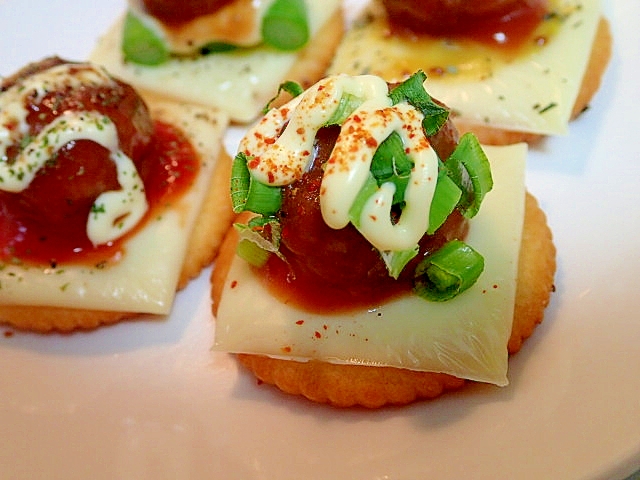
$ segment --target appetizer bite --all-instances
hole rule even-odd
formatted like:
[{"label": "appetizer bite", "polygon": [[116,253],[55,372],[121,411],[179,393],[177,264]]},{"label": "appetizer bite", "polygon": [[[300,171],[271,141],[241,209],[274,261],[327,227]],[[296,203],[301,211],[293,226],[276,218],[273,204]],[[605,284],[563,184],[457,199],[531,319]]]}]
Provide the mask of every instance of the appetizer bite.
[{"label": "appetizer bite", "polygon": [[246,0],[190,0],[186,2],[163,0],[129,0],[127,12],[99,42],[91,56],[92,61],[105,65],[110,72],[139,88],[143,94],[180,99],[219,108],[228,112],[233,122],[248,122],[256,118],[271,94],[286,77],[309,87],[323,75],[342,36],[344,28],[340,0],[319,2],[307,0],[269,0],[257,2]]},{"label": "appetizer bite", "polygon": [[113,78],[101,67],[92,64],[71,62],[54,57],[31,64],[3,81],[0,89],[0,322],[35,331],[87,329],[143,314],[164,315],[170,312],[175,293],[212,261],[233,216],[227,193],[231,162],[223,153],[220,142],[229,120],[225,114],[213,109],[175,103],[145,104],[132,87]]},{"label": "appetizer bite", "polygon": [[215,350],[234,353],[263,382],[276,385],[283,391],[338,406],[405,404],[420,398],[433,398],[450,389],[460,388],[467,380],[507,385],[508,354],[517,352],[543,316],[553,288],[555,250],[545,216],[525,188],[524,169],[527,144],[483,148],[471,132],[459,137],[446,109],[424,90],[425,74],[419,71],[400,84],[389,85],[379,77],[338,75],[327,77],[279,108],[273,108],[242,139],[233,165],[231,191],[234,208],[246,220],[236,223],[224,243],[212,274],[213,311],[216,318]]},{"label": "appetizer bite", "polygon": [[451,108],[454,121],[460,132],[473,131],[483,144],[507,144],[522,141],[533,142],[547,135],[566,134],[570,121],[586,109],[599,87],[611,54],[611,37],[607,20],[602,16],[599,0],[494,0],[479,2],[452,0],[372,0],[346,34],[328,73],[369,74],[378,75],[391,82],[400,81],[419,68],[427,72],[430,92]]}]

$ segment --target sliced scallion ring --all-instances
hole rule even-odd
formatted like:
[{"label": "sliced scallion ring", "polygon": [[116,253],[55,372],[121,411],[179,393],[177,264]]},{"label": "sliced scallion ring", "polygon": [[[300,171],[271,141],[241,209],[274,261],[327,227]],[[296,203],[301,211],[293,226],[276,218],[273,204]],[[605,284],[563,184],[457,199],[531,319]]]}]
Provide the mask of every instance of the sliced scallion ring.
[{"label": "sliced scallion ring", "polygon": [[443,247],[427,257],[419,264],[414,273],[414,292],[420,297],[430,301],[447,301],[465,291],[475,283],[484,269],[484,258],[469,245],[459,240],[452,240],[444,245]]},{"label": "sliced scallion ring", "polygon": [[462,193],[459,187],[447,176],[445,168],[440,168],[438,178],[431,205],[429,215],[429,225],[426,233],[432,235],[443,224],[459,203]]},{"label": "sliced scallion ring", "polygon": [[360,221],[363,209],[366,203],[369,199],[379,189],[376,179],[370,173],[365,183],[358,193],[349,211],[349,220],[356,228],[360,228],[361,223]]},{"label": "sliced scallion ring", "polygon": [[373,157],[370,169],[379,186],[384,183],[391,182],[396,186],[393,199],[393,205],[403,202],[405,193],[414,164],[413,160],[406,154],[402,139],[398,133],[394,131],[379,145]]},{"label": "sliced scallion ring", "polygon": [[[284,261],[286,260],[279,251],[280,239],[280,225],[274,218],[266,219],[263,217],[253,217],[256,219],[262,219],[257,222],[251,220],[248,224],[236,223],[234,227],[240,237],[236,251],[243,258],[249,263],[255,266],[260,267],[264,265],[271,254],[275,254]],[[268,236],[263,228],[267,223],[271,225]]]},{"label": "sliced scallion ring", "polygon": [[238,243],[236,249],[236,254],[245,261],[254,267],[261,268],[266,264],[271,254],[270,252],[262,248],[257,244],[247,239],[241,239]]},{"label": "sliced scallion ring", "polygon": [[389,276],[397,280],[407,263],[413,259],[419,253],[419,247],[417,244],[413,249],[409,249],[402,251],[381,251],[380,254],[388,270]]},{"label": "sliced scallion ring", "polygon": [[248,157],[242,153],[238,153],[234,159],[232,166],[231,179],[231,197],[233,210],[236,214],[245,211],[249,211],[267,216],[274,215],[280,209],[281,203],[281,188],[267,185],[253,179],[247,166]]},{"label": "sliced scallion ring", "polygon": [[239,47],[235,45],[223,42],[210,42],[200,47],[200,55],[208,55],[216,53],[224,53],[234,51],[238,49]]},{"label": "sliced scallion ring", "polygon": [[266,114],[270,109],[272,104],[279,96],[282,91],[289,93],[292,97],[296,97],[304,92],[304,88],[298,83],[294,81],[286,81],[280,84],[275,96],[269,100],[263,109],[261,113]]},{"label": "sliced scallion ring", "polygon": [[476,136],[468,132],[462,136],[455,150],[445,163],[449,176],[463,192],[459,207],[462,214],[467,218],[471,218],[476,215],[486,194],[493,188],[493,181],[489,161]]},{"label": "sliced scallion ring", "polygon": [[328,121],[324,124],[325,126],[336,125],[342,125],[349,116],[363,103],[362,99],[354,95],[347,93],[343,93],[340,99],[338,106]]},{"label": "sliced scallion ring", "polygon": [[170,53],[164,41],[155,32],[136,16],[130,12],[127,12],[124,23],[122,41],[122,50],[125,61],[133,63],[151,66],[158,65],[166,62],[170,58]]},{"label": "sliced scallion ring", "polygon": [[266,12],[262,22],[261,29],[262,37],[265,43],[280,50],[290,51],[299,49],[306,44],[309,39],[310,33],[307,18],[306,6],[304,0],[276,0]]},{"label": "sliced scallion ring", "polygon": [[389,95],[394,105],[401,102],[405,101],[421,112],[424,117],[422,124],[427,136],[431,136],[438,132],[448,119],[449,111],[445,108],[435,103],[424,87],[424,83],[426,79],[426,74],[422,71],[418,71],[412,75],[406,80],[391,90]]}]

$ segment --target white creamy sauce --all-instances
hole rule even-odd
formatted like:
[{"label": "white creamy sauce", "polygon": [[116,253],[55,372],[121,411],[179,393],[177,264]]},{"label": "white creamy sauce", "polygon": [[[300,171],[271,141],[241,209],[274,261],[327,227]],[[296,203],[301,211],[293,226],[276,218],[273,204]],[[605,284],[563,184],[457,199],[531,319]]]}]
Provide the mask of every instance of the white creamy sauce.
[{"label": "white creamy sauce", "polygon": [[438,176],[438,159],[422,128],[423,115],[407,103],[392,105],[386,82],[375,76],[354,76],[338,75],[324,79],[281,108],[271,110],[241,141],[239,150],[252,158],[248,165],[252,175],[260,183],[276,186],[288,185],[299,179],[307,169],[312,158],[315,133],[331,119],[345,93],[356,97],[363,102],[343,123],[334,148],[327,162],[322,182],[320,202],[323,219],[331,228],[340,229],[349,224],[349,213],[359,192],[369,178],[371,162],[378,147],[393,131],[401,136],[406,152],[415,163],[405,195],[406,204],[398,222],[392,224],[390,214],[395,186],[391,183],[384,183],[366,203],[361,215],[358,229],[369,242],[381,251],[398,251],[413,248],[428,229],[429,212]]},{"label": "white creamy sauce", "polygon": [[120,150],[117,129],[108,117],[93,111],[65,111],[34,136],[11,163],[7,159],[7,150],[11,145],[24,140],[29,131],[27,120],[28,112],[25,106],[28,96],[36,104],[50,92],[70,87],[76,89],[84,85],[96,87],[113,84],[113,80],[101,69],[64,65],[60,65],[30,76],[12,86],[0,95],[0,190],[18,193],[28,188],[39,170],[55,157],[56,153],[67,143],[78,140],[90,140],[108,149],[117,169],[117,177],[122,189],[102,193],[95,201],[87,222],[87,236],[93,244],[98,245],[117,239],[136,225],[144,215],[148,208],[143,185],[133,161]]}]

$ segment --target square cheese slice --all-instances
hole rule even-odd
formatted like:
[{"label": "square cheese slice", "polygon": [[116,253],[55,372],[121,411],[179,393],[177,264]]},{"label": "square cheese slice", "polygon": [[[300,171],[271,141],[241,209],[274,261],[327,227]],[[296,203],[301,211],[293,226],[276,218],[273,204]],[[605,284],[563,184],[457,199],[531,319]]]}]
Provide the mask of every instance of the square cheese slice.
[{"label": "square cheese slice", "polygon": [[365,311],[336,315],[312,314],[277,301],[264,286],[247,263],[235,257],[226,281],[216,321],[215,351],[260,354],[303,361],[311,358],[334,363],[381,365],[424,371],[443,372],[463,378],[500,385],[507,384],[508,344],[513,318],[517,272],[524,213],[526,144],[517,144],[506,147],[484,147],[492,166],[494,188],[486,197],[479,214],[470,221],[470,230],[466,241],[485,257],[485,269],[475,285],[452,300],[442,303],[427,302],[411,294]]},{"label": "square cheese slice", "polygon": [[119,311],[154,314],[167,314],[171,309],[190,236],[196,219],[211,182],[212,174],[220,152],[222,139],[228,124],[228,118],[225,113],[207,108],[185,104],[168,102],[150,105],[152,118],[175,125],[183,131],[191,141],[201,160],[201,168],[194,184],[178,201],[163,211],[161,217],[149,219],[145,226],[124,244],[124,253],[118,262],[106,268],[61,264],[54,268],[4,264],[0,270],[0,304],[66,307],[95,310]]},{"label": "square cheese slice", "polygon": [[[457,75],[430,75],[428,66],[433,62],[426,52],[414,50],[413,41],[405,41],[390,34],[384,12],[379,4],[373,3],[372,9],[356,19],[340,45],[328,73],[369,74],[378,75],[388,81],[399,81],[420,68],[428,75],[428,92],[452,109],[465,124],[472,124],[543,135],[567,133],[569,119],[583,79],[601,14],[600,0],[550,0],[550,5],[562,19],[559,27],[544,47],[514,59],[503,66],[497,59],[486,56],[477,61],[489,65],[490,71],[482,79]],[[451,51],[462,47],[450,44]],[[442,38],[442,44],[449,44],[448,40]]]}]

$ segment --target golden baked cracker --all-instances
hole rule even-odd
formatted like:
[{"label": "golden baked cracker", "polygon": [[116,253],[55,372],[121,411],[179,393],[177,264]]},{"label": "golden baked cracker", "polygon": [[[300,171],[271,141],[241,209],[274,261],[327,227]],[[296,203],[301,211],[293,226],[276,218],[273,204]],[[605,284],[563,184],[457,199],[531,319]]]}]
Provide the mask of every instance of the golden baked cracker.
[{"label": "golden baked cracker", "polygon": [[581,87],[575,102],[571,117],[573,119],[577,118],[580,114],[588,108],[589,104],[597,91],[599,90],[602,78],[611,58],[613,41],[609,23],[607,19],[602,17],[599,23],[585,75],[582,81]]},{"label": "golden baked cracker", "polygon": [[134,318],[140,315],[134,313],[77,309],[57,307],[24,306],[18,305],[0,305],[0,318],[2,322],[18,329],[42,333],[47,333],[52,331],[69,332],[79,329],[86,330],[96,328],[100,326],[116,323],[124,319]]},{"label": "golden baked cracker", "polygon": [[[247,354],[238,354],[239,361],[262,382],[276,386],[286,393],[302,395],[313,401],[343,407],[358,405],[373,408],[389,405],[402,405],[421,399],[435,398],[445,392],[461,388],[467,381],[446,374],[429,372],[418,372],[399,368],[356,365],[339,365],[316,361],[304,362]],[[542,320],[544,310],[550,299],[555,271],[555,248],[545,216],[534,197],[526,193],[525,217],[519,263],[517,290],[512,333],[508,345],[509,353],[515,353],[521,348],[522,343]],[[214,314],[220,299],[223,284],[234,254],[238,235],[231,229],[221,248],[212,276],[212,294]]]},{"label": "golden baked cracker", "polygon": [[194,230],[191,235],[177,288],[179,290],[185,287],[189,281],[199,275],[203,268],[211,264],[216,256],[223,239],[235,216],[233,212],[228,187],[231,175],[232,160],[223,147],[219,155],[212,179],[211,185],[196,221]]},{"label": "golden baked cracker", "polygon": [[537,200],[530,194],[526,194],[525,219],[518,268],[514,317],[511,335],[508,344],[508,352],[513,354],[519,351],[524,340],[530,336],[535,328],[543,319],[545,310],[550,300],[550,295],[554,288],[554,277],[556,269],[556,250],[553,242],[551,230],[548,226],[545,214],[538,204]]},{"label": "golden baked cracker", "polygon": [[[571,119],[575,119],[586,109],[600,87],[601,81],[611,57],[612,47],[612,39],[609,22],[606,18],[602,17],[599,22],[586,71],[572,110]],[[541,140],[545,135],[505,130],[484,125],[470,124],[454,117],[453,120],[460,134],[470,131],[475,133],[481,143],[485,145],[505,145],[523,142],[532,144]]]},{"label": "golden baked cracker", "polygon": [[359,365],[341,365],[317,361],[301,362],[277,359],[258,355],[238,354],[239,361],[255,375],[262,382],[275,385],[284,392],[303,396],[317,403],[326,403],[338,407],[348,407],[358,405],[370,408],[377,408],[387,405],[404,405],[419,399],[432,399],[448,391],[460,389],[466,381],[447,374],[414,371],[389,367],[379,367]]},{"label": "golden baked cracker", "polygon": [[475,124],[466,122],[454,116],[452,119],[458,130],[461,134],[472,131],[483,145],[509,145],[524,142],[530,144],[539,142],[545,135],[532,133],[516,131],[506,130],[486,125]]}]

